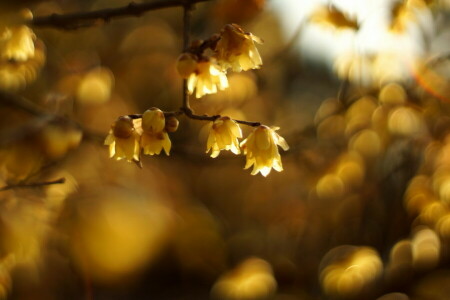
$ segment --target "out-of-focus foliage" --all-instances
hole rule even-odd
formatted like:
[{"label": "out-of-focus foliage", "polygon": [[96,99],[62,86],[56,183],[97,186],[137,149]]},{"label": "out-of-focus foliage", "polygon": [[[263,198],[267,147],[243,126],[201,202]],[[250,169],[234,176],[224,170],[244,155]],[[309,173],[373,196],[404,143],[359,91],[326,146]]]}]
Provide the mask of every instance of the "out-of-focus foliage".
[{"label": "out-of-focus foliage", "polygon": [[[113,19],[96,26],[67,31],[23,25],[20,12],[25,6],[38,16],[128,5],[127,0],[67,1],[37,1],[0,2],[0,116],[0,187],[17,187],[0,191],[0,299],[233,299],[446,300],[449,296],[450,198],[450,91],[448,67],[449,3],[445,1],[308,1],[303,22],[296,40],[284,31],[283,25],[294,19],[285,12],[300,11],[292,3],[301,1],[220,0],[197,4],[192,12],[192,37],[204,40],[228,24],[238,23],[265,42],[257,48],[264,64],[260,69],[239,73],[227,70],[228,89],[190,101],[195,113],[230,117],[212,122],[194,121],[182,116],[163,118],[157,109],[175,112],[181,105],[182,86],[177,61],[182,51],[182,8],[170,8],[147,13],[138,17]],[[158,148],[147,148],[149,153],[170,152],[170,158],[165,155],[139,157],[136,130],[152,139],[170,132],[170,139],[159,139]],[[248,137],[243,147],[255,174],[284,169],[265,178],[242,171],[246,157],[233,155],[240,137]],[[237,129],[231,118],[281,126],[277,132],[267,126]],[[147,111],[146,119],[140,123],[120,116]],[[65,184],[29,186],[63,177]],[[108,140],[113,151],[102,145],[110,131],[118,134]],[[278,151],[285,138],[291,151]],[[264,154],[262,162],[251,155],[256,152]],[[109,160],[110,154],[123,160]],[[143,165],[125,162],[141,160]],[[243,39],[255,41],[252,34]]]}]

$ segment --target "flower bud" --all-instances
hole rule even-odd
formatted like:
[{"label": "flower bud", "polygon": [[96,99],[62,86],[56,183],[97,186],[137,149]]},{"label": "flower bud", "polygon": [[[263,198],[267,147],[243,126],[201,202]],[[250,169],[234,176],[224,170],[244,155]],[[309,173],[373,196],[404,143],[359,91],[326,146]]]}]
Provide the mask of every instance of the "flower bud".
[{"label": "flower bud", "polygon": [[122,138],[127,138],[131,136],[134,129],[133,123],[131,118],[128,116],[122,116],[118,118],[113,126],[113,133],[115,137]]},{"label": "flower bud", "polygon": [[196,56],[190,53],[182,53],[179,57],[177,61],[177,70],[181,77],[183,78],[187,78],[191,75],[190,74],[194,73],[197,67],[197,60]]},{"label": "flower bud", "polygon": [[178,119],[173,116],[170,116],[170,117],[166,119],[165,126],[165,130],[168,132],[175,132],[178,128],[179,123]]}]

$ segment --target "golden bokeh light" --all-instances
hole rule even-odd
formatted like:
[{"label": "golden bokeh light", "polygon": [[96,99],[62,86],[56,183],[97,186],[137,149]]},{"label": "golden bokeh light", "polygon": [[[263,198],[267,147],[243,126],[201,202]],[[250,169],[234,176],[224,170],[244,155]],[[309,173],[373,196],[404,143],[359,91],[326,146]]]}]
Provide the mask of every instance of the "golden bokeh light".
[{"label": "golden bokeh light", "polygon": [[365,176],[365,165],[363,160],[360,155],[356,152],[349,152],[341,158],[336,168],[336,174],[342,181],[344,185],[348,188],[359,188],[363,183]]},{"label": "golden bokeh light", "polygon": [[386,268],[386,279],[392,282],[397,282],[401,281],[405,278],[412,276],[413,263],[412,248],[412,244],[410,240],[405,239],[397,242],[391,249],[389,258],[389,262]]},{"label": "golden bokeh light", "polygon": [[345,132],[347,136],[351,136],[358,131],[363,129],[368,128],[371,123],[371,117],[373,113],[377,106],[376,100],[370,97],[362,97],[353,103],[347,110],[345,116],[346,123],[346,127]]},{"label": "golden bokeh light", "polygon": [[379,93],[378,98],[381,104],[390,105],[403,105],[405,104],[407,100],[407,96],[404,88],[400,85],[396,83],[388,83],[381,89]]},{"label": "golden bokeh light", "polygon": [[316,193],[319,199],[327,201],[330,200],[335,200],[340,198],[344,195],[345,191],[345,186],[343,180],[338,175],[332,174],[326,174],[317,181],[316,188]]},{"label": "golden bokeh light", "polygon": [[377,300],[410,300],[410,299],[407,294],[401,293],[388,293],[390,294],[386,294],[376,299]]},{"label": "golden bokeh light", "polygon": [[85,273],[90,275],[93,280],[106,283],[126,281],[128,277],[140,271],[148,264],[152,262],[164,247],[168,238],[171,233],[174,219],[170,209],[154,200],[148,201],[138,198],[134,195],[121,192],[117,193],[102,193],[101,197],[95,198],[95,206],[90,203],[80,204],[80,215],[73,225],[74,234],[72,236],[72,250],[78,267]]},{"label": "golden bokeh light", "polygon": [[326,294],[335,297],[351,298],[361,294],[370,290],[371,286],[379,277],[383,270],[383,264],[378,254],[375,249],[368,247],[340,246],[331,250],[323,257],[321,265],[320,277],[321,285]]},{"label": "golden bokeh light", "polygon": [[314,123],[317,125],[325,119],[331,116],[332,115],[336,114],[343,108],[341,103],[340,103],[338,99],[334,98],[330,98],[323,101],[322,102],[319,108],[316,112],[314,119]]},{"label": "golden bokeh light", "polygon": [[247,300],[270,299],[274,294],[277,287],[277,283],[273,275],[272,268],[268,262],[259,258],[248,258],[235,268],[221,276],[214,285],[211,292],[214,299],[231,300]]},{"label": "golden bokeh light", "polygon": [[76,97],[77,101],[81,104],[101,104],[105,103],[109,101],[111,97],[112,90],[114,86],[114,76],[110,70],[101,66],[90,71],[83,76],[80,80],[76,93]]},{"label": "golden bokeh light", "polygon": [[400,107],[395,109],[390,113],[388,119],[388,127],[390,131],[393,135],[397,135],[407,137],[418,137],[422,136],[427,133],[426,125],[422,117],[419,112],[414,109],[410,107]]},{"label": "golden bokeh light", "polygon": [[349,149],[356,151],[362,155],[365,159],[373,159],[381,153],[382,149],[382,142],[379,135],[373,130],[369,129],[365,129],[355,134],[351,139],[349,143]]},{"label": "golden bokeh light", "polygon": [[414,235],[412,241],[412,251],[413,265],[415,269],[422,270],[430,269],[436,267],[439,262],[440,258],[441,244],[439,238],[436,233],[432,230],[427,228],[422,228],[417,231]]}]

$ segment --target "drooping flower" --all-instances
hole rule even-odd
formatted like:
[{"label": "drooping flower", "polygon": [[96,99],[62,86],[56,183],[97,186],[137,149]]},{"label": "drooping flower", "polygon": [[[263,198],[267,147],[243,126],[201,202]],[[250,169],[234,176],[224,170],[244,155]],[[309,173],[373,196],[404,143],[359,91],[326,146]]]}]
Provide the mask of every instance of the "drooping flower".
[{"label": "drooping flower", "polygon": [[113,125],[108,135],[105,140],[104,144],[109,146],[110,157],[118,160],[125,159],[128,161],[139,161],[139,154],[140,150],[139,143],[140,136],[136,131],[133,124],[133,120],[127,116],[120,116]]},{"label": "drooping flower", "polygon": [[240,150],[239,145],[238,138],[242,138],[242,132],[239,126],[235,121],[230,118],[225,116],[218,119],[211,123],[210,124],[210,129],[208,138],[207,143],[207,147],[206,154],[211,150],[211,157],[214,158],[219,155],[221,150],[229,150],[235,154],[240,154]]},{"label": "drooping flower", "polygon": [[160,109],[156,108],[152,108],[143,113],[142,119],[142,128],[141,145],[143,149],[143,153],[150,155],[159,154],[163,148],[166,154],[166,155],[170,155],[171,143],[167,132],[165,129],[166,124],[165,119],[164,113]]},{"label": "drooping flower", "polygon": [[236,72],[245,71],[251,69],[258,69],[262,64],[262,60],[258,51],[255,45],[255,42],[261,44],[263,43],[260,38],[249,33],[244,32],[241,27],[235,24],[226,24],[222,30],[220,35],[220,39],[217,43],[216,49],[217,53],[217,60],[224,70],[230,68]]},{"label": "drooping flower", "polygon": [[193,94],[195,89],[195,97],[200,98],[207,94],[212,94],[217,93],[218,90],[223,90],[228,87],[228,82],[227,78],[226,73],[222,71],[218,65],[212,59],[197,61],[195,70],[190,74],[187,80],[187,87],[190,94]]},{"label": "drooping flower", "polygon": [[16,27],[4,27],[0,32],[0,49],[1,59],[19,61],[24,61],[34,56],[35,48],[34,41],[36,40],[36,36],[30,28],[24,25]]},{"label": "drooping flower", "polygon": [[260,125],[254,129],[254,130],[240,145],[246,157],[246,164],[244,169],[248,169],[253,165],[252,175],[256,175],[259,171],[263,176],[267,176],[270,172],[272,168],[279,172],[283,170],[281,159],[277,145],[281,147],[285,151],[289,149],[289,147],[284,138],[279,135],[274,131],[279,129],[277,128],[270,128],[264,125]]},{"label": "drooping flower", "polygon": [[27,84],[35,80],[40,70],[45,62],[45,47],[41,40],[37,39],[32,29],[24,25],[17,25],[32,19],[32,15],[29,10],[25,10],[18,15],[13,15],[6,18],[8,20],[2,20],[0,27],[0,89],[13,91],[23,87]]}]

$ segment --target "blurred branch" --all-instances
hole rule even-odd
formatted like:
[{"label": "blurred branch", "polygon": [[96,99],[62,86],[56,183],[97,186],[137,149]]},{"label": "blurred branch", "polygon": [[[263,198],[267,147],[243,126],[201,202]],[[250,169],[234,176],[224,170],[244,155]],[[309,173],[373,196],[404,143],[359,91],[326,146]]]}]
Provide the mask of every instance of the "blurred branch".
[{"label": "blurred branch", "polygon": [[32,102],[18,95],[14,94],[7,93],[3,91],[0,91],[0,104],[7,106],[18,108],[28,113],[37,116],[47,115],[46,111]]},{"label": "blurred branch", "polygon": [[31,188],[44,186],[56,184],[61,184],[65,183],[66,179],[64,177],[51,181],[42,182],[26,183],[21,183],[8,185],[0,188],[0,192],[12,189],[21,188]]},{"label": "blurred branch", "polygon": [[37,17],[30,21],[29,24],[36,27],[50,27],[62,29],[74,29],[91,26],[98,24],[96,21],[101,20],[105,22],[109,22],[113,18],[132,16],[138,17],[148,11],[180,6],[187,7],[196,3],[209,1],[211,0],[161,0],[153,2],[136,3],[132,2],[125,6],[114,8],[110,8],[87,12],[83,12],[64,14],[52,14],[48,16]]},{"label": "blurred branch", "polygon": [[[184,7],[183,20],[183,51],[186,51],[188,49],[190,41],[190,35],[191,19],[192,11],[193,7],[190,5],[185,5]],[[192,111],[189,104],[189,94],[187,84],[187,79],[183,79],[182,84],[182,106],[181,111],[186,113],[188,111],[192,112]]]},{"label": "blurred branch", "polygon": [[433,66],[446,60],[450,60],[450,53],[446,53],[432,58],[427,62],[426,63],[427,66]]},{"label": "blurred branch", "polygon": [[29,122],[18,128],[12,129],[5,133],[0,133],[0,146],[3,146],[22,138],[31,133],[40,129],[51,121],[60,120],[68,122],[82,131],[85,138],[103,143],[105,134],[91,131],[85,128],[77,122],[67,117],[51,113],[48,112],[28,99],[18,95],[0,91],[0,106],[7,106],[19,109],[25,112],[37,117]]}]

